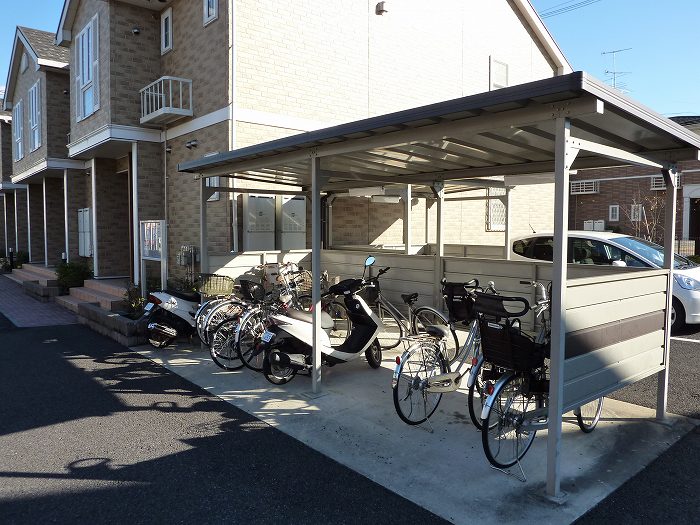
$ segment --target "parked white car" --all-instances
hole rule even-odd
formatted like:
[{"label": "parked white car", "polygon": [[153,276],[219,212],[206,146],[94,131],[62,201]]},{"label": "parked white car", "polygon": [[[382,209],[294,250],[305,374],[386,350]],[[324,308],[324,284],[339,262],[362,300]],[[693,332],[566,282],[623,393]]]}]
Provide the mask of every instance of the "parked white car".
[{"label": "parked white car", "polygon": [[[568,262],[575,264],[587,264],[658,268],[662,267],[664,258],[663,247],[652,242],[633,236],[606,232],[590,231],[569,231]],[[673,332],[687,324],[700,324],[700,266],[675,253],[674,260],[674,280],[671,318]],[[553,235],[549,233],[541,233],[515,238],[512,247],[512,259],[553,261]]]}]

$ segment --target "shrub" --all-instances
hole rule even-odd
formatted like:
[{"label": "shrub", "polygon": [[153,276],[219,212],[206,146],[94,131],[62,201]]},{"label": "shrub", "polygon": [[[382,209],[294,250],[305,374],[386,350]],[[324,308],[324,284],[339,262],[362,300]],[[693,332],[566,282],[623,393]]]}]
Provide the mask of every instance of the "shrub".
[{"label": "shrub", "polygon": [[68,289],[72,287],[78,287],[82,286],[85,280],[92,277],[92,272],[87,264],[82,262],[70,262],[68,263],[60,263],[56,269],[57,281],[62,293],[67,293]]},{"label": "shrub", "polygon": [[0,271],[10,272],[12,269],[9,258],[4,257],[0,257]]},{"label": "shrub", "polygon": [[21,268],[24,263],[28,263],[29,261],[28,257],[28,253],[23,251],[17,251],[14,258],[15,267],[17,268]]},{"label": "shrub", "polygon": [[145,299],[142,297],[140,289],[135,283],[129,283],[124,294],[124,299],[127,305],[127,313],[131,316],[139,316],[143,311],[143,307],[145,303]]}]

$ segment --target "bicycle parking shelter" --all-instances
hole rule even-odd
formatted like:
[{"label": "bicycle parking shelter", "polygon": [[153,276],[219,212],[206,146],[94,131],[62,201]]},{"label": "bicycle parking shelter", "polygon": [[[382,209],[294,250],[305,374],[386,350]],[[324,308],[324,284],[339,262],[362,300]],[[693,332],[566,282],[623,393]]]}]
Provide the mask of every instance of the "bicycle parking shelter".
[{"label": "bicycle parking shelter", "polygon": [[[574,407],[650,375],[658,373],[657,419],[663,419],[666,414],[676,193],[675,171],[677,161],[699,160],[700,136],[644,107],[583,72],[573,73],[309,132],[180,164],[179,171],[197,174],[200,180],[202,268],[207,271],[206,199],[215,191],[236,191],[229,187],[207,187],[206,178],[218,176],[277,184],[290,188],[279,193],[311,192],[312,212],[312,269],[321,267],[321,194],[380,184],[431,192],[437,200],[437,257],[444,257],[443,206],[446,195],[469,188],[504,188],[547,181],[555,184],[552,320],[547,458],[547,494],[554,498],[561,496],[560,459],[563,414]],[[656,167],[666,182],[664,269],[638,272],[633,295],[624,273],[606,278],[567,280],[567,252],[569,171],[627,165]],[[319,388],[321,377],[319,344],[320,308],[314,308],[314,345],[312,383],[315,392]],[[320,304],[319,271],[314,271],[312,302]],[[509,202],[506,196],[505,254],[509,254]]]}]

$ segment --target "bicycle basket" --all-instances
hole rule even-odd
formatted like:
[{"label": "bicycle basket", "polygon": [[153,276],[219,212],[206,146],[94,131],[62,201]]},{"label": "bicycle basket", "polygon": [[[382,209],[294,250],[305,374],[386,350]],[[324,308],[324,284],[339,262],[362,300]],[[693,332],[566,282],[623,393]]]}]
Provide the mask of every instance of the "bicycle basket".
[{"label": "bicycle basket", "polygon": [[473,306],[474,300],[470,291],[474,291],[474,287],[467,287],[465,283],[449,282],[444,282],[442,292],[451,321],[471,321],[474,317]]},{"label": "bicycle basket", "polygon": [[219,295],[229,295],[233,292],[234,286],[234,279],[228,276],[213,274],[200,274],[200,282],[199,293],[212,296]]},{"label": "bicycle basket", "polygon": [[240,284],[240,292],[243,298],[247,299],[247,300],[259,302],[263,300],[265,296],[265,291],[262,285],[253,281],[241,279],[239,282]]},{"label": "bicycle basket", "polygon": [[481,342],[481,348],[485,361],[491,363],[496,366],[517,371],[528,371],[542,366],[547,352],[547,345],[535,343],[533,339],[508,323],[509,322],[500,323],[481,317],[479,323]]},{"label": "bicycle basket", "polygon": [[362,289],[358,294],[359,296],[363,298],[366,303],[370,306],[375,306],[379,295],[378,287],[370,285]]}]

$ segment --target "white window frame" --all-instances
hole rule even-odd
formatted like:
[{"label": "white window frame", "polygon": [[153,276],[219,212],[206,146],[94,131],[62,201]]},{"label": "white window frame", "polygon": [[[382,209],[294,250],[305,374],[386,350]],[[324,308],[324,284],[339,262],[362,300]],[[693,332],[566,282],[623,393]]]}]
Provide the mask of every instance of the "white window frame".
[{"label": "white window frame", "polygon": [[[173,49],[173,34],[172,11],[172,7],[170,7],[161,13],[161,56]],[[166,42],[166,34],[168,38]]]},{"label": "white window frame", "polygon": [[13,106],[13,117],[12,124],[14,139],[14,160],[17,161],[21,160],[24,156],[23,145],[23,103],[21,99]]},{"label": "white window frame", "polygon": [[642,204],[633,204],[631,205],[630,216],[630,221],[633,222],[640,222],[642,219]]},{"label": "white window frame", "polygon": [[609,222],[619,222],[620,205],[610,205],[609,208],[609,219],[608,217]]},{"label": "white window frame", "polygon": [[20,72],[24,72],[27,70],[28,66],[28,57],[26,52],[23,52],[20,61]]},{"label": "white window frame", "polygon": [[34,151],[41,146],[41,112],[40,108],[41,104],[40,88],[40,80],[38,80],[29,90],[28,95],[28,118],[30,131],[29,140],[30,144],[29,149],[30,152]]},{"label": "white window frame", "polygon": [[[663,176],[657,176],[655,177],[651,177],[651,181],[650,190],[654,191],[665,190],[666,188],[665,180]],[[679,188],[681,187],[681,177],[679,172],[676,176],[676,187]]]},{"label": "white window frame", "polygon": [[[203,0],[203,26],[207,27],[206,26],[218,18],[218,0]],[[208,13],[211,7],[211,14]]]},{"label": "white window frame", "polygon": [[[92,115],[99,107],[99,21],[96,14],[78,34],[75,40],[76,55],[75,59],[76,81],[76,121],[80,121]],[[92,97],[92,106],[86,105],[86,98],[89,93]]]}]

